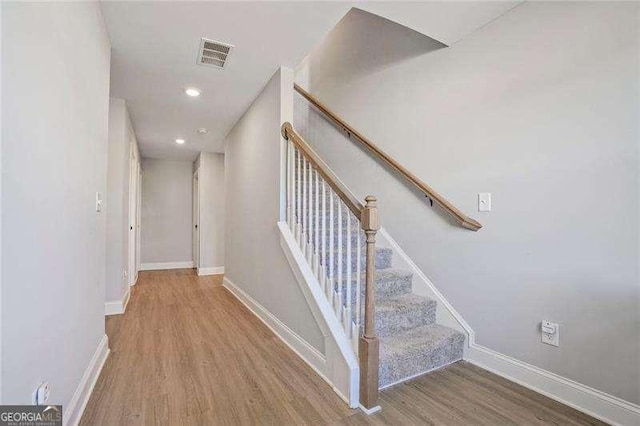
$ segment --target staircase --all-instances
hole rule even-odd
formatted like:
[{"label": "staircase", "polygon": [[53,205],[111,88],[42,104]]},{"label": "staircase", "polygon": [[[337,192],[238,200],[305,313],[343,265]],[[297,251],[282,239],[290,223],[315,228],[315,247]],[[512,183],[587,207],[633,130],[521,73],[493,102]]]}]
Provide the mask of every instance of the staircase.
[{"label": "staircase", "polygon": [[[393,267],[393,250],[376,246],[376,233],[380,229],[375,196],[366,196],[364,205],[346,187],[324,161],[287,121],[280,127],[286,143],[286,223],[293,246],[298,246],[297,259],[305,258],[307,276],[311,275],[313,299],[322,310],[321,319],[330,318],[332,335],[346,364],[353,365],[349,371],[359,371],[359,394],[353,393],[367,413],[377,410],[378,389],[393,385],[462,359],[466,335],[436,322],[437,301],[413,293],[413,272]],[[332,112],[318,100],[297,85],[294,90],[311,105],[297,109],[300,125],[313,137],[326,135],[328,129],[310,128],[310,123],[319,123],[309,115],[320,113],[335,128],[342,130],[348,139],[359,144],[375,158],[391,168],[445,212],[460,226],[476,232],[483,226],[465,214]],[[350,375],[350,390],[357,384]]]},{"label": "staircase", "polygon": [[[377,247],[375,253],[375,330],[380,342],[379,367],[379,388],[383,388],[409,379],[416,376],[445,366],[462,359],[465,335],[458,331],[436,323],[437,301],[412,293],[413,273],[393,267],[393,249]],[[352,221],[351,235],[358,235],[359,222]],[[343,229],[343,253],[347,252],[347,231]],[[353,274],[359,272],[354,258],[349,267]],[[361,256],[360,270],[364,270],[364,256]],[[353,290],[351,301],[356,300],[355,290]],[[364,296],[364,289],[361,289],[361,301]],[[352,246],[358,243],[352,238]],[[342,285],[343,293],[346,287]],[[351,311],[355,312],[355,305]]]}]

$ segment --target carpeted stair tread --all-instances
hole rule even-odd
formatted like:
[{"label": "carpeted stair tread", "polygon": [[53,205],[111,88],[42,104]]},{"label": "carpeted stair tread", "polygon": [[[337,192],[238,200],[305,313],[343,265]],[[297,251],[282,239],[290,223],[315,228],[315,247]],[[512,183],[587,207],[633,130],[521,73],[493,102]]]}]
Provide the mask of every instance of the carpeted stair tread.
[{"label": "carpeted stair tread", "polygon": [[379,336],[389,336],[402,333],[414,328],[435,323],[437,302],[428,298],[410,293],[398,296],[380,299],[376,304],[376,331]]},{"label": "carpeted stair tread", "polygon": [[463,334],[453,329],[437,324],[431,324],[425,326],[417,327],[404,332],[388,336],[380,337],[380,357],[379,386],[383,387],[406,379],[413,376],[439,368],[462,359],[464,342],[465,338]]},{"label": "carpeted stair tread", "polygon": [[[375,257],[375,266],[376,270],[381,270],[389,268],[392,266],[392,257],[393,253],[392,249],[379,247],[381,248],[376,248]],[[352,249],[352,255],[350,265],[352,274],[357,271],[357,258],[355,249]],[[342,268],[344,273],[348,269],[347,260],[346,249],[343,248],[342,253]],[[337,273],[338,267],[338,255],[337,250],[334,250],[333,257],[333,261],[334,273]],[[366,255],[362,249],[360,263],[361,272],[364,273],[366,261]],[[330,260],[327,258],[326,266],[330,266]],[[329,254],[327,251],[327,257]]]},{"label": "carpeted stair tread", "polygon": [[[383,300],[411,293],[412,287],[412,282],[413,274],[402,269],[386,268],[388,269],[377,270],[375,277],[376,298],[377,302],[376,305]],[[352,274],[351,297],[352,301],[355,301],[356,288],[355,284],[356,280],[355,274]],[[365,282],[365,275],[363,271],[361,278],[361,300],[364,300]],[[341,279],[343,297],[346,297],[346,279]],[[340,287],[336,284],[336,290]]]}]

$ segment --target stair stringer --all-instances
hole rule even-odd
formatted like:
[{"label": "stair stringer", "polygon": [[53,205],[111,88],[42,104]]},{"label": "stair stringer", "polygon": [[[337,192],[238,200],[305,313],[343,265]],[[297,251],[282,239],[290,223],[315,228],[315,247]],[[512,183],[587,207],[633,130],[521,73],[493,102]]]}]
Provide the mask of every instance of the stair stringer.
[{"label": "stair stringer", "polygon": [[280,241],[286,258],[311,311],[324,337],[325,351],[325,361],[322,371],[318,371],[321,377],[331,385],[336,393],[352,408],[359,408],[359,365],[350,341],[337,318],[334,310],[327,300],[314,273],[308,263],[287,223],[278,221],[281,236]]},{"label": "stair stringer", "polygon": [[413,273],[412,293],[422,296],[430,298],[437,301],[436,312],[436,323],[446,326],[461,332],[465,335],[464,355],[466,356],[468,349],[474,342],[474,332],[470,326],[439,291],[432,282],[418,267],[384,228],[380,228],[377,234],[377,246],[382,247],[391,248],[393,253],[393,262],[394,268],[403,269]]}]

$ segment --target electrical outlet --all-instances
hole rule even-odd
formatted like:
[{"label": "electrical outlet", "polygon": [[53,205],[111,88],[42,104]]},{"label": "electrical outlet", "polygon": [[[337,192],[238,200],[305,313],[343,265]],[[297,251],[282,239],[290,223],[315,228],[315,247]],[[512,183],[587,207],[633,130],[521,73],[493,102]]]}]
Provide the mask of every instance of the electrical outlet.
[{"label": "electrical outlet", "polygon": [[34,391],[32,397],[33,401],[33,405],[44,405],[48,402],[50,395],[50,386],[48,382],[42,382]]},{"label": "electrical outlet", "polygon": [[559,324],[555,323],[545,320],[541,321],[541,339],[542,343],[558,347],[559,345]]},{"label": "electrical outlet", "polygon": [[123,280],[126,281],[127,277],[127,271],[125,270],[123,270]]}]

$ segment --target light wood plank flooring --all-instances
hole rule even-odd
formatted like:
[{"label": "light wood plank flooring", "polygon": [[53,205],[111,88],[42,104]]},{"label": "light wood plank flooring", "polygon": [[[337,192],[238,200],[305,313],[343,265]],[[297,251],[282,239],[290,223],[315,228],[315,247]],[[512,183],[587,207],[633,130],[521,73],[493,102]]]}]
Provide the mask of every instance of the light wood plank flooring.
[{"label": "light wood plank flooring", "polygon": [[454,425],[472,424],[495,425],[582,425],[602,423],[572,409],[464,362],[383,391],[381,395],[382,412],[368,417],[358,410],[352,410],[301,360],[221,285],[221,276],[197,277],[192,270],[141,272],[125,315],[108,317],[106,325],[111,351],[82,419],[81,425],[162,425],[267,424],[287,425],[300,424],[431,424]]}]

